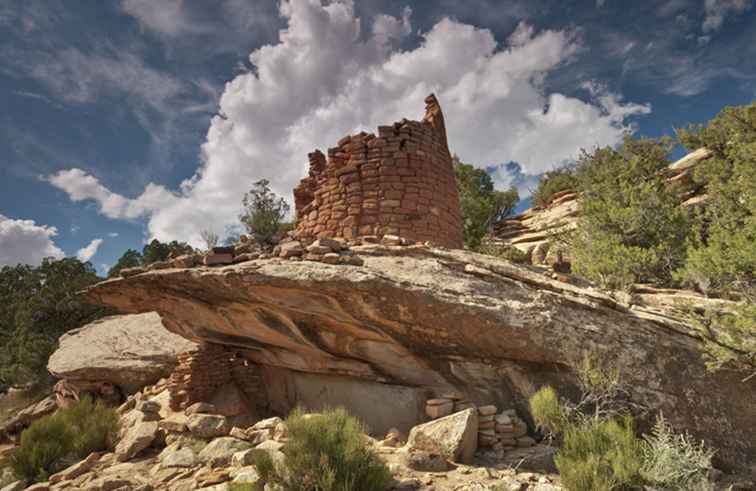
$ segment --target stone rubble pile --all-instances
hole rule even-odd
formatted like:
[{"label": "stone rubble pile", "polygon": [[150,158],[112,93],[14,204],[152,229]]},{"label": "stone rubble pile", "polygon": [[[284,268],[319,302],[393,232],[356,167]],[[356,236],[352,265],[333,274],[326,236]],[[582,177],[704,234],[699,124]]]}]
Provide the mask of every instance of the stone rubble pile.
[{"label": "stone rubble pile", "polygon": [[533,446],[537,443],[533,438],[527,435],[528,431],[526,422],[519,417],[514,409],[507,409],[497,414],[497,408],[494,404],[477,407],[469,401],[458,395],[445,394],[439,397],[427,399],[425,409],[426,415],[433,421],[472,408],[477,412],[477,432],[478,446],[482,449],[490,449],[496,451],[505,451],[517,448],[524,448]]},{"label": "stone rubble pile", "polygon": [[515,410],[512,409],[503,411],[495,417],[495,426],[494,426],[498,448],[507,449],[511,449],[517,447],[529,447],[535,445],[535,440],[527,435],[527,426],[525,422],[518,417]]},{"label": "stone rubble pile", "polygon": [[281,240],[270,252],[263,252],[259,246],[243,235],[242,241],[234,246],[224,246],[214,247],[204,253],[188,254],[138,267],[121,269],[120,275],[126,278],[150,271],[174,268],[185,268],[226,266],[254,260],[283,259],[294,261],[311,261],[334,265],[363,266],[364,260],[351,248],[359,246],[412,247],[428,248],[436,245],[430,241],[420,243],[395,235],[387,234],[382,236],[368,235],[348,240],[341,238],[321,238],[308,242],[304,240],[296,240],[290,235]]},{"label": "stone rubble pile", "polygon": [[493,448],[497,442],[497,439],[495,429],[495,417],[497,409],[495,405],[478,406],[478,419],[479,423],[478,432],[478,443],[479,447],[488,448]]}]

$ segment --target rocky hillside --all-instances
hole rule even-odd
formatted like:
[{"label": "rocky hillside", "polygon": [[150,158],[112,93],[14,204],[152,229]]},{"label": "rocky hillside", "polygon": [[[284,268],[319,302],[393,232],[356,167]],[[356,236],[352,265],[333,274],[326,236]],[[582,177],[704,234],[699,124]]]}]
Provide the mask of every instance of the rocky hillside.
[{"label": "rocky hillside", "polygon": [[[554,266],[561,262],[568,262],[568,258],[560,258],[558,243],[560,235],[575,229],[579,215],[578,196],[574,191],[566,190],[555,193],[544,207],[533,207],[514,217],[510,217],[495,224],[492,232],[486,239],[489,244],[513,247],[524,253],[531,264]],[[696,187],[692,181],[692,174],[695,167],[705,163],[712,153],[705,148],[700,148],[669,165],[667,172],[668,181],[678,188],[680,195],[680,200],[683,206],[697,206],[706,201],[705,190]]]},{"label": "rocky hillside", "polygon": [[705,298],[653,290],[623,303],[591,287],[556,281],[531,268],[472,253],[412,246],[370,244],[351,247],[349,265],[336,261],[302,260],[303,248],[281,247],[281,257],[251,259],[219,267],[172,267],[127,273],[127,277],[102,282],[86,291],[90,300],[129,313],[158,311],[167,329],[194,342],[226,346],[237,356],[258,365],[264,379],[265,397],[274,411],[284,415],[295,403],[315,408],[325,405],[344,405],[379,434],[392,426],[404,431],[424,420],[425,401],[450,392],[479,406],[513,407],[526,416],[526,399],[537,387],[550,383],[566,394],[576,393],[576,377],[569,367],[588,352],[618,364],[633,401],[656,413],[662,412],[675,427],[686,430],[718,449],[719,459],[735,467],[748,466],[756,457],[756,391],[731,372],[707,372],[700,357],[700,340],[676,312],[678,298],[704,304]]}]

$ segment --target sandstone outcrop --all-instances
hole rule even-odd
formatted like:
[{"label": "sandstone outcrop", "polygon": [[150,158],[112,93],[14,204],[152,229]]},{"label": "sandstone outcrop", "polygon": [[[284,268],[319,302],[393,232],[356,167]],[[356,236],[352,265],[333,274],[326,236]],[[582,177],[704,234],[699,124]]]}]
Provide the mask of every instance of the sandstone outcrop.
[{"label": "sandstone outcrop", "polygon": [[[616,362],[635,402],[663,414],[671,424],[718,448],[721,459],[736,465],[756,459],[756,387],[742,382],[740,373],[707,371],[700,357],[701,340],[665,302],[645,303],[641,297],[630,307],[593,288],[554,281],[532,269],[474,253],[433,249],[422,246],[395,247],[368,244],[351,248],[365,261],[363,266],[330,265],[318,262],[260,259],[224,267],[156,270],[97,284],[85,293],[92,301],[130,313],[157,311],[168,329],[195,342],[220,345],[258,366],[264,380],[263,389],[274,413],[285,414],[297,403],[314,410],[324,405],[343,405],[367,422],[374,433],[384,434],[393,426],[404,432],[425,419],[426,401],[453,392],[480,406],[492,404],[527,415],[526,399],[534,388],[550,383],[566,394],[575,394],[576,378],[569,368],[588,351]],[[692,293],[688,298],[706,302]]]},{"label": "sandstone outcrop", "polygon": [[64,334],[60,339],[60,346],[49,359],[48,369],[53,375],[85,390],[92,384],[110,383],[124,393],[129,394],[170,375],[177,363],[176,354],[192,349],[194,343],[165,329],[158,314],[150,311],[135,315],[113,316],[104,318]]},{"label": "sandstone outcrop", "polygon": [[[531,264],[555,266],[557,270],[562,263],[569,269],[569,258],[564,250],[558,246],[558,237],[576,228],[579,215],[578,196],[574,191],[566,190],[555,193],[545,206],[531,208],[516,216],[505,218],[494,225],[492,232],[485,240],[490,244],[513,247],[524,253]],[[694,184],[692,178],[694,169],[705,162],[713,153],[705,148],[701,148],[688,154],[667,167],[665,176],[670,184],[674,186],[680,197],[680,201],[683,206],[697,206],[705,202],[706,198],[705,190],[701,189]]]},{"label": "sandstone outcrop", "polygon": [[430,241],[441,246],[461,248],[463,243],[460,207],[452,161],[447,142],[444,118],[439,104],[434,95],[426,97],[426,113],[422,121],[410,121],[405,119],[390,126],[379,126],[377,135],[364,133],[343,137],[336,147],[328,149],[328,158],[318,150],[309,154],[309,173],[294,191],[297,220],[296,237],[307,240],[322,237],[352,239],[364,236],[398,235],[415,241]]}]

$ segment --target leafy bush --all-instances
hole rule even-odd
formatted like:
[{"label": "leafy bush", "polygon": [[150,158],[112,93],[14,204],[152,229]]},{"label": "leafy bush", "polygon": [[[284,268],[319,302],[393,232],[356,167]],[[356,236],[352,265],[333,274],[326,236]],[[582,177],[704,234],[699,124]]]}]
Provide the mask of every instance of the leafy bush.
[{"label": "leafy bush", "polygon": [[21,434],[21,444],[9,457],[10,464],[15,474],[20,478],[32,481],[46,480],[50,475],[62,469],[68,460],[84,458],[92,452],[106,450],[112,448],[116,440],[118,429],[118,415],[114,409],[105,407],[101,402],[93,403],[88,397],[70,407],[35,421]]},{"label": "leafy bush", "polygon": [[707,477],[712,467],[711,462],[714,452],[706,447],[703,443],[696,443],[686,434],[676,434],[663,417],[659,417],[651,433],[645,436],[644,455],[644,461],[641,472],[646,481],[656,489],[687,491],[708,491],[714,489]]},{"label": "leafy bush", "polygon": [[256,453],[253,460],[257,470],[266,482],[279,486],[282,491],[347,491],[351,490],[374,491],[384,491],[391,481],[391,476],[385,464],[369,446],[363,425],[342,408],[327,410],[317,415],[305,415],[301,409],[294,410],[286,420],[288,439],[282,450],[285,455],[284,464],[275,463],[267,453]]},{"label": "leafy bush", "polygon": [[559,192],[569,190],[577,190],[577,180],[575,176],[573,167],[566,166],[545,173],[541,178],[536,189],[532,195],[533,203],[539,207],[544,207],[549,204],[552,197]]},{"label": "leafy bush", "polygon": [[642,441],[636,437],[632,418],[627,417],[620,420],[616,419],[602,420],[595,419],[581,425],[573,424],[565,428],[561,447],[555,459],[555,463],[565,487],[571,491],[588,491],[611,490],[632,485],[638,483],[642,461]]},{"label": "leafy bush", "polygon": [[44,481],[52,474],[62,469],[61,461],[72,453],[72,442],[74,435],[71,428],[60,418],[53,415],[36,421],[22,433],[21,444],[8,459],[14,472],[20,478],[32,481]]},{"label": "leafy bush", "polygon": [[243,196],[243,212],[239,217],[240,221],[245,225],[249,233],[255,237],[259,242],[267,243],[279,232],[281,226],[289,211],[289,206],[283,198],[279,197],[270,189],[268,180],[263,179],[254,183],[252,189]]},{"label": "leafy bush", "polygon": [[465,246],[475,250],[480,244],[482,238],[494,223],[510,215],[519,200],[518,193],[514,187],[504,192],[495,190],[492,179],[483,169],[479,169],[469,164],[464,164],[455,155],[454,160],[454,169],[459,197]]},{"label": "leafy bush", "polygon": [[626,389],[621,380],[621,373],[608,362],[604,362],[597,356],[588,354],[574,366],[582,393],[579,403],[560,400],[556,391],[550,387],[543,387],[530,398],[530,408],[534,421],[543,429],[547,429],[561,445],[554,460],[565,488],[571,491],[585,491],[622,489],[693,490],[703,491],[711,489],[707,478],[713,452],[702,445],[693,444],[687,435],[677,435],[660,417],[651,435],[641,439],[636,435],[631,410],[638,408],[625,399]]},{"label": "leafy bush", "polygon": [[568,422],[563,408],[559,401],[557,392],[551,386],[547,386],[540,389],[530,398],[529,403],[530,410],[534,421],[541,429],[545,429],[554,434],[563,433]]},{"label": "leafy bush", "polygon": [[685,262],[685,245],[691,231],[686,212],[679,205],[679,199],[667,183],[662,171],[668,166],[667,155],[671,148],[670,140],[634,139],[627,137],[618,149],[600,148],[591,153],[583,152],[577,165],[575,173],[578,184],[581,213],[572,254],[575,271],[610,288],[621,288],[635,282],[652,282],[666,285],[673,283],[673,272]]},{"label": "leafy bush", "polygon": [[116,443],[119,423],[119,418],[117,412],[100,401],[94,403],[90,397],[85,398],[68,408],[58,412],[59,418],[70,428],[74,428],[74,434],[72,440],[72,449],[75,456],[81,458],[88,456],[91,452],[103,450],[110,448]]}]

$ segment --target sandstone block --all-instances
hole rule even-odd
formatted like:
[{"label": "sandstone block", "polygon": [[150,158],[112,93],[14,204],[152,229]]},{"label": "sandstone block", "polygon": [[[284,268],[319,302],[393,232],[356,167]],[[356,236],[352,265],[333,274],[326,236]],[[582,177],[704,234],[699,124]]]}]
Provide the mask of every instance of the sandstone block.
[{"label": "sandstone block", "polygon": [[185,413],[188,416],[199,413],[211,414],[216,412],[215,406],[209,403],[203,402],[197,402],[186,408]]},{"label": "sandstone block", "polygon": [[496,406],[492,405],[488,405],[484,406],[478,407],[478,414],[482,416],[488,416],[495,415],[497,410]]},{"label": "sandstone block", "polygon": [[191,415],[187,420],[187,429],[195,436],[202,438],[213,438],[225,435],[230,431],[229,424],[226,417],[217,415],[196,413]]},{"label": "sandstone block", "polygon": [[203,264],[207,266],[224,265],[232,264],[234,259],[232,254],[222,254],[210,253],[205,255],[203,259]]},{"label": "sandstone block", "polygon": [[340,256],[338,253],[330,252],[332,253],[327,253],[322,256],[322,262],[328,264],[339,264],[340,260]]},{"label": "sandstone block", "polygon": [[[426,414],[432,419],[437,419],[451,414],[453,410],[454,405],[453,401],[449,400],[441,399],[433,399],[426,402]],[[442,402],[434,403],[437,401],[441,401]]]},{"label": "sandstone block", "polygon": [[280,257],[287,258],[295,256],[300,256],[305,252],[301,245],[300,241],[293,241],[280,244]]},{"label": "sandstone block", "polygon": [[467,463],[472,461],[477,445],[477,415],[474,410],[469,409],[464,411],[440,418],[433,421],[416,426],[411,430],[405,447],[409,450],[422,450],[437,453],[453,461]]},{"label": "sandstone block", "polygon": [[116,459],[121,462],[131,459],[143,450],[147,448],[152,444],[156,437],[158,432],[158,423],[154,421],[140,423],[128,429],[115,448]]},{"label": "sandstone block", "polygon": [[249,444],[245,442],[232,437],[221,437],[213,440],[204,447],[197,456],[199,460],[213,467],[225,466],[229,464],[234,454],[242,450],[249,448]]}]

